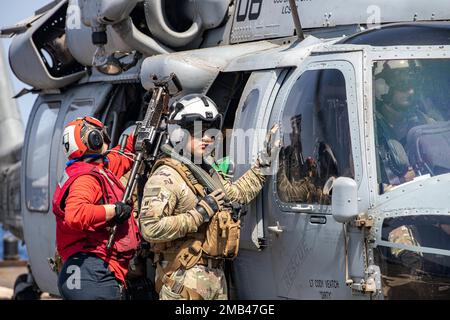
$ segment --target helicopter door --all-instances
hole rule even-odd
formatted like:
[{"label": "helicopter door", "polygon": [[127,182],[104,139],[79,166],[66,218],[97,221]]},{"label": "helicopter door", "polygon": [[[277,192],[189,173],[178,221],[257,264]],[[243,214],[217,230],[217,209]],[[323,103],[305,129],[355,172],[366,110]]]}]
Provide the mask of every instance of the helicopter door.
[{"label": "helicopter door", "polygon": [[22,203],[27,204],[22,208],[24,236],[27,247],[32,272],[36,282],[42,291],[57,294],[56,274],[51,271],[47,259],[54,256],[56,223],[52,211],[51,201],[55,187],[61,176],[66,161],[62,147],[62,133],[64,126],[78,116],[92,115],[104,105],[107,96],[111,90],[111,85],[101,84],[92,84],[88,86],[76,87],[60,95],[43,95],[38,98],[30,115],[24,141],[24,164],[22,170],[22,184],[25,188],[25,192],[22,196]]},{"label": "helicopter door", "polygon": [[[272,106],[279,90],[288,73],[289,69],[274,69],[253,71],[250,76],[242,93],[236,115],[233,128],[233,134],[229,148],[229,154],[235,165],[234,179],[238,179],[251,167],[258,152],[262,146],[270,116]],[[235,291],[229,290],[239,299],[264,299],[272,297],[275,285],[272,280],[270,272],[270,254],[266,248],[268,235],[265,229],[267,213],[264,209],[262,192],[256,198],[243,208],[243,215],[241,219],[241,227],[240,248],[238,258],[233,261],[232,287]],[[253,283],[258,283],[259,287],[256,291]],[[264,268],[254,268],[258,265]]]},{"label": "helicopter door", "polygon": [[48,279],[56,281],[56,276],[50,270],[46,259],[52,255],[50,247],[54,247],[54,230],[54,218],[47,213],[51,210],[51,190],[49,186],[51,181],[50,162],[52,143],[54,133],[61,106],[61,96],[56,95],[52,96],[41,96],[37,100],[30,115],[24,141],[23,160],[21,184],[24,188],[21,202],[25,204],[22,208],[24,238],[33,275],[40,289],[47,292],[58,293],[57,289],[52,292]]},{"label": "helicopter door", "polygon": [[[345,285],[345,248],[342,224],[336,222],[331,215],[331,200],[330,189],[333,179],[344,176],[355,179],[355,166],[352,154],[355,149],[350,123],[357,123],[356,100],[357,91],[355,68],[350,61],[323,61],[323,57],[314,57],[321,62],[312,62],[304,70],[295,70],[284,83],[276,99],[270,123],[280,123],[281,147],[276,165],[278,169],[265,190],[263,207],[268,208],[270,215],[267,224],[272,261],[279,297],[299,299],[347,299],[352,297],[351,290]],[[361,64],[362,58],[360,53],[348,53],[344,57],[354,56],[356,66]]]},{"label": "helicopter door", "polygon": [[[242,94],[235,119],[232,141],[229,149],[230,155],[234,162],[235,166],[234,177],[240,177],[249,169],[253,159],[256,157],[259,147],[256,140],[258,134],[265,137],[265,129],[258,129],[266,127],[270,116],[270,110],[267,106],[272,104],[280,87],[288,72],[287,68],[274,70],[254,71],[249,78]],[[263,223],[262,197],[260,195],[246,207],[246,213],[242,220],[246,222],[242,225],[242,229],[240,243],[240,248],[246,250],[260,250],[266,245],[265,240],[265,234]]]}]

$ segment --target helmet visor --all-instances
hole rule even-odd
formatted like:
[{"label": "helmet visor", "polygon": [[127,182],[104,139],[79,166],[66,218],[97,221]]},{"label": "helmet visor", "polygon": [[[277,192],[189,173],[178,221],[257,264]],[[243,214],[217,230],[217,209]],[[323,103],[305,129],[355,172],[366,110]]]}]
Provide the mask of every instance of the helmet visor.
[{"label": "helmet visor", "polygon": [[405,91],[410,89],[415,88],[421,85],[420,80],[421,79],[417,77],[413,74],[408,73],[406,74],[398,73],[393,75],[396,77],[392,77],[388,83],[389,84],[391,88],[396,89],[401,91]]},{"label": "helmet visor", "polygon": [[201,127],[206,129],[204,130],[206,130],[211,128],[220,129],[222,125],[222,118],[221,114],[217,114],[216,117],[203,117],[202,115],[195,113],[197,114],[187,114],[183,115],[181,120],[177,121],[177,122],[181,127],[189,130],[200,125],[197,124],[201,123]]}]

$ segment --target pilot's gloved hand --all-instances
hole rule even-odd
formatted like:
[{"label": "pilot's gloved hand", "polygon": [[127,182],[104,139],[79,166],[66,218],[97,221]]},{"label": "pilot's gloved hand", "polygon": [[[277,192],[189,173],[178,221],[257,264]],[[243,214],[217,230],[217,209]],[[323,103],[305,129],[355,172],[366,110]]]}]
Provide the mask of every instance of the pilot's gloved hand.
[{"label": "pilot's gloved hand", "polygon": [[203,218],[203,222],[208,222],[213,215],[221,210],[224,203],[225,194],[222,189],[218,189],[207,195],[201,199],[196,205],[195,210],[201,214]]},{"label": "pilot's gloved hand", "polygon": [[280,140],[274,141],[275,137],[279,130],[278,124],[274,124],[269,131],[266,136],[264,143],[263,148],[258,154],[256,162],[256,167],[261,168],[266,168],[271,166],[273,158],[276,156],[280,147]]},{"label": "pilot's gloved hand", "polygon": [[115,215],[112,220],[117,224],[120,224],[126,221],[130,218],[132,210],[132,207],[122,202],[116,202],[115,205]]}]

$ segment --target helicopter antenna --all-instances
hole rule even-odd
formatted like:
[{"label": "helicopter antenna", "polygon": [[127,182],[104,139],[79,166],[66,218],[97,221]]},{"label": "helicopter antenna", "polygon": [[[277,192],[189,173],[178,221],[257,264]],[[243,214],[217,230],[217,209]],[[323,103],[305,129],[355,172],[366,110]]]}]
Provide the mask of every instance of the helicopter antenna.
[{"label": "helicopter antenna", "polygon": [[301,41],[305,39],[301,24],[297,6],[295,0],[289,0],[292,15],[294,22],[295,27],[297,35],[300,41]]}]

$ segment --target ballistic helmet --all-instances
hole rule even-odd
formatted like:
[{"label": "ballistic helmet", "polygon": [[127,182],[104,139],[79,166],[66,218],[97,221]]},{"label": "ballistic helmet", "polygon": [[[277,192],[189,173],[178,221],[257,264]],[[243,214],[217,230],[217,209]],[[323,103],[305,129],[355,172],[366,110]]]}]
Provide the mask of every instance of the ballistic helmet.
[{"label": "ballistic helmet", "polygon": [[171,108],[171,112],[169,118],[168,130],[170,141],[175,145],[184,141],[185,141],[187,132],[191,132],[195,125],[201,126],[202,131],[211,128],[220,129],[222,122],[222,117],[218,110],[216,105],[213,100],[206,96],[201,94],[190,94],[183,97],[174,103]]}]

